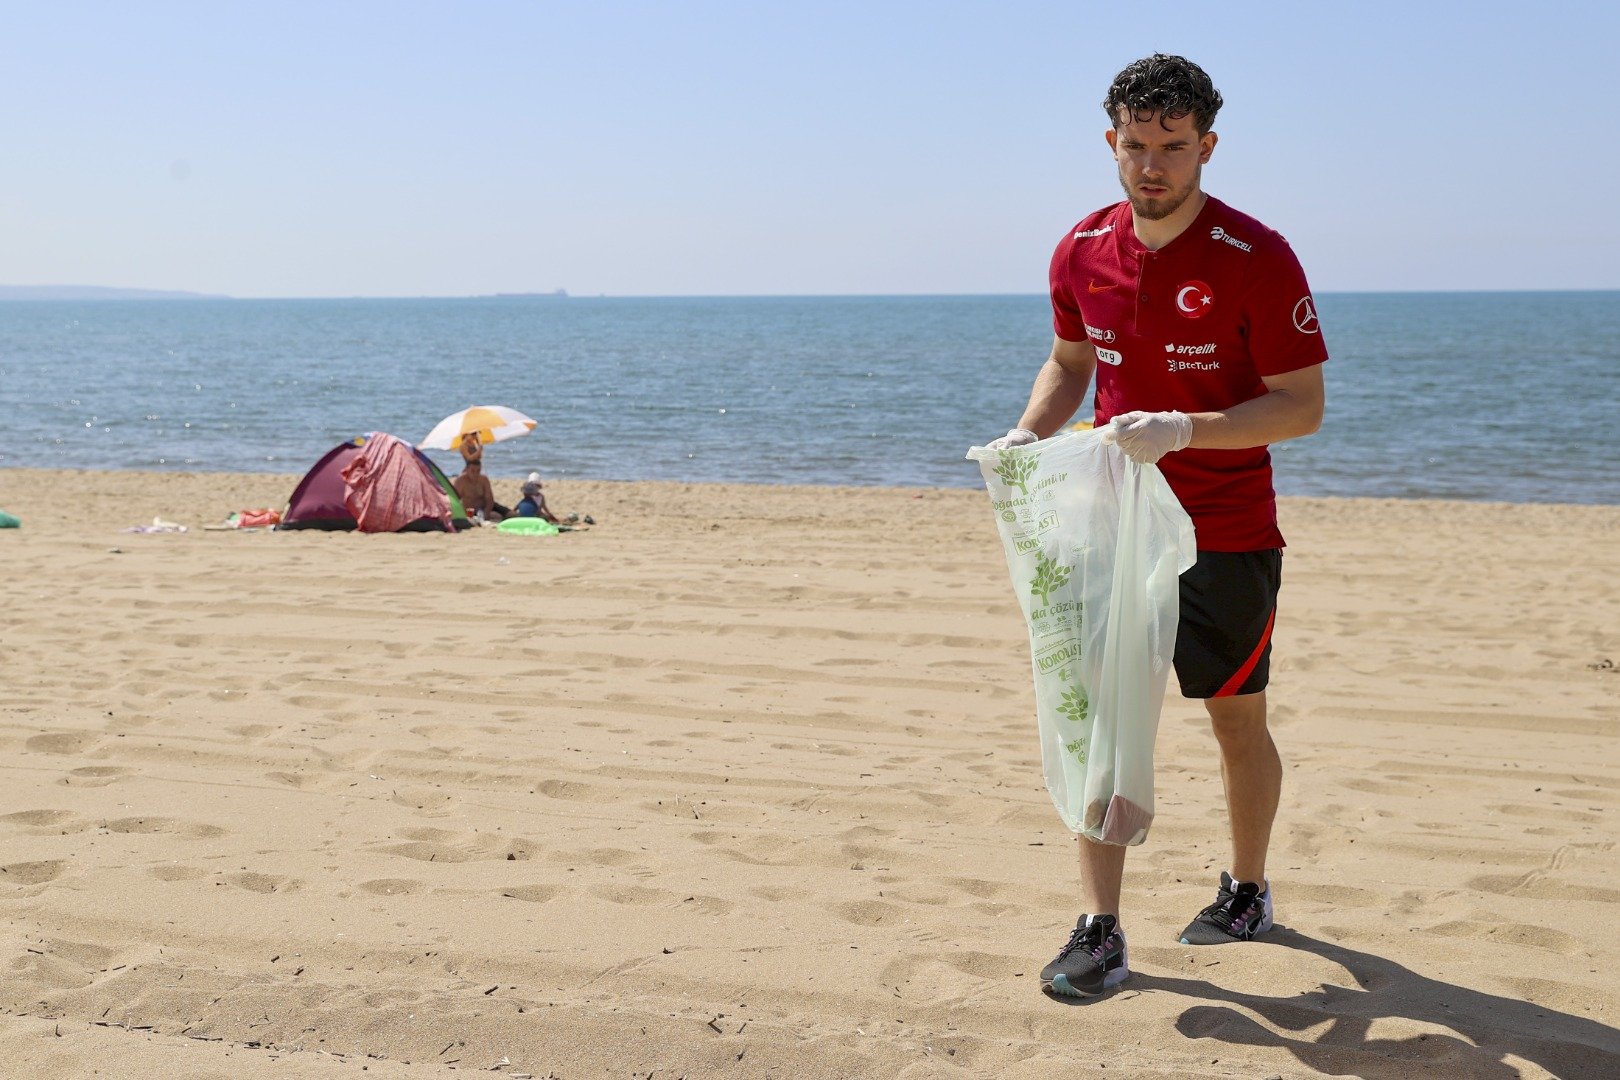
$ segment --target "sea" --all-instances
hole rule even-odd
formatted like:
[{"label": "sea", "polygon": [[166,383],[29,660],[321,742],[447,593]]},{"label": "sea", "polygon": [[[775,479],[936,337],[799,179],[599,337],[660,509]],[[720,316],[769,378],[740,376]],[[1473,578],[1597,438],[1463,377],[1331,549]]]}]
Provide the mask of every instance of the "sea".
[{"label": "sea", "polygon": [[[338,442],[375,430],[419,442],[442,417],[472,404],[506,405],[537,420],[534,433],[487,449],[486,468],[493,476],[786,484],[975,487],[982,481],[963,451],[1004,433],[1018,418],[1052,339],[1048,303],[1040,295],[752,298],[601,298],[542,296],[434,299],[0,301],[0,467],[301,473]],[[1326,419],[1319,434],[1273,447],[1279,494],[1620,504],[1620,291],[1527,293],[1321,294],[1316,301],[1329,352]],[[460,470],[456,454],[432,454],[450,474]]]}]

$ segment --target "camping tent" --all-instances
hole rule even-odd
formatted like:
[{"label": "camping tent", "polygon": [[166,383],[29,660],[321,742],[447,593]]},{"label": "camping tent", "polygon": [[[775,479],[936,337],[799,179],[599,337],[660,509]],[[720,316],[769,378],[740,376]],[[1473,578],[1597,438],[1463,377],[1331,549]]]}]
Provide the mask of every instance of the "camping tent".
[{"label": "camping tent", "polygon": [[[295,489],[283,514],[279,529],[355,530],[358,523],[346,503],[347,485],[342,471],[360,454],[371,434],[340,443],[313,465]],[[428,476],[444,490],[449,499],[452,524],[458,530],[470,527],[463,505],[449,480],[434,462],[413,448],[414,458]],[[432,518],[421,518],[398,531],[443,531],[442,522]]]}]

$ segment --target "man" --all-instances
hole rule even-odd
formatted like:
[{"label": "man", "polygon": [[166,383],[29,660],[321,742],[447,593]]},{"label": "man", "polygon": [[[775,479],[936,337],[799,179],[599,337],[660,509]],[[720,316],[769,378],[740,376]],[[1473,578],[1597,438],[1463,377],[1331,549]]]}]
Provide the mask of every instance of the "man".
[{"label": "man", "polygon": [[464,470],[451,482],[467,514],[479,521],[500,522],[509,512],[507,508],[496,502],[491,483],[481,470],[482,450],[482,441],[475,431],[464,436],[457,447],[464,458]]},{"label": "man", "polygon": [[[1111,424],[1120,448],[1136,462],[1157,463],[1195,524],[1198,563],[1183,576],[1175,666],[1183,695],[1203,700],[1219,744],[1233,856],[1215,898],[1183,931],[1181,943],[1202,945],[1249,939],[1273,926],[1273,904],[1264,864],[1281,788],[1282,765],[1267,728],[1265,692],[1283,542],[1277,526],[1268,444],[1311,434],[1321,425],[1324,397],[1321,365],[1327,358],[1306,278],[1283,237],[1202,192],[1201,172],[1218,142],[1211,126],[1223,101],[1204,70],[1184,58],[1158,54],[1131,64],[1115,78],[1103,106],[1112,124],[1106,135],[1127,199],[1084,218],[1058,245],[1049,274],[1056,336],[1018,426],[990,447],[1019,446],[1056,433],[1075,413],[1095,373],[1095,425]],[[1126,848],[1088,841],[1079,837],[1084,915],[1041,979],[1044,990],[1074,996],[1098,995],[1129,976],[1125,938],[1120,926],[1120,894]]]}]

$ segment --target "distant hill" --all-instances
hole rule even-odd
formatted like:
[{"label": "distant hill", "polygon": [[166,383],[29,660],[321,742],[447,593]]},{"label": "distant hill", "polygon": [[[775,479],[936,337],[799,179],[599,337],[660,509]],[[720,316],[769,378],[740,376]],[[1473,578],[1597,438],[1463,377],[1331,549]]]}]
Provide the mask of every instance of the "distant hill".
[{"label": "distant hill", "polygon": [[0,285],[0,301],[13,300],[119,300],[230,299],[226,295],[180,291],[71,285],[50,285],[30,286]]}]

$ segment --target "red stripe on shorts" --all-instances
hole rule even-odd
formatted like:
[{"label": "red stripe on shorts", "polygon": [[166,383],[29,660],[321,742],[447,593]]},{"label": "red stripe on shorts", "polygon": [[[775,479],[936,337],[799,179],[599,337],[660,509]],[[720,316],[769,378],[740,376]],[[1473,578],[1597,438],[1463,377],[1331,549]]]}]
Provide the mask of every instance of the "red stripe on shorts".
[{"label": "red stripe on shorts", "polygon": [[1222,688],[1217,692],[1216,697],[1234,696],[1247,680],[1268,646],[1274,623],[1276,611],[1275,606],[1268,617],[1266,626],[1259,642],[1250,657]]}]

